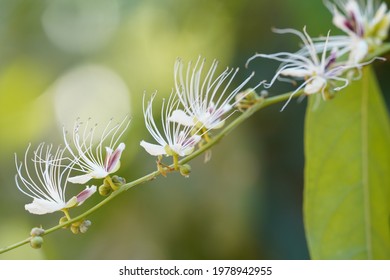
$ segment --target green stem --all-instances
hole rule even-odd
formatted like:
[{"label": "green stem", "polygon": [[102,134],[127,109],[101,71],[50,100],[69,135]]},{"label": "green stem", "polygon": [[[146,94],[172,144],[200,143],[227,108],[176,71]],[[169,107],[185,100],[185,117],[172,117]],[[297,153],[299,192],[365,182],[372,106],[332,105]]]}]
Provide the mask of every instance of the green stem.
[{"label": "green stem", "polygon": [[30,242],[31,237],[30,237],[26,239],[11,245],[3,248],[0,250],[0,254],[4,253],[8,251],[10,251],[17,248]]},{"label": "green stem", "polygon": [[[195,158],[216,144],[239,125],[245,121],[255,113],[261,109],[284,101],[285,102],[289,99],[292,93],[290,92],[273,97],[266,98],[256,103],[225,127],[219,134],[212,138],[211,138],[209,142],[201,146],[200,148],[190,155],[184,158],[177,163],[177,159],[169,168],[173,168],[179,164],[181,165],[186,163]],[[149,181],[161,174],[160,170],[157,170],[126,184],[122,185],[109,196],[91,208],[80,215],[62,224],[53,227],[45,231],[44,236],[82,219],[93,213],[101,207],[106,204],[119,195],[133,187]],[[367,58],[368,61],[373,58],[384,54],[390,51],[390,43],[385,43]],[[28,238],[12,245],[0,249],[0,254],[11,250],[30,242],[30,238]],[[304,92],[301,90],[294,94],[294,98],[301,96]]]},{"label": "green stem", "polygon": [[67,208],[63,208],[65,209],[62,209],[62,211],[65,215],[67,219],[67,220],[71,220],[71,218],[69,212]]},{"label": "green stem", "polygon": [[175,171],[179,170],[179,155],[175,153],[174,153],[172,157],[173,157],[173,166],[174,170],[177,170]]},{"label": "green stem", "polygon": [[209,136],[206,128],[204,126],[202,129],[202,134],[206,142],[207,143],[211,141],[210,137]]}]

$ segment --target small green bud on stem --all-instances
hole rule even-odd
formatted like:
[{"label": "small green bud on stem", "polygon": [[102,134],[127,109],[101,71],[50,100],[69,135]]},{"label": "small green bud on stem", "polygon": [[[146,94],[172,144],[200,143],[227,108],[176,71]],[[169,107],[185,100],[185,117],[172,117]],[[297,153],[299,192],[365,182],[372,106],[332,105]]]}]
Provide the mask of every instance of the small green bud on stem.
[{"label": "small green bud on stem", "polygon": [[73,234],[78,234],[80,232],[79,227],[78,225],[72,224],[70,228],[70,230],[71,230]]},{"label": "small green bud on stem", "polygon": [[107,196],[111,194],[112,193],[112,189],[111,186],[109,186],[105,184],[104,184],[100,186],[98,190],[99,190],[99,194],[103,196]]},{"label": "small green bud on stem", "polygon": [[91,225],[92,224],[90,220],[81,220],[76,222],[71,225],[70,229],[73,234],[86,233],[89,228]]},{"label": "small green bud on stem", "polygon": [[125,184],[126,184],[126,182],[125,178],[115,175],[112,178],[112,182],[117,186],[119,187]]},{"label": "small green bud on stem", "polygon": [[103,196],[107,196],[111,194],[114,191],[118,190],[119,188],[120,187],[126,183],[126,180],[123,178],[116,175],[115,174],[112,178],[109,176],[106,177],[103,181],[103,186],[102,184],[99,188],[99,194]]},{"label": "small green bud on stem", "polygon": [[263,101],[264,99],[268,94],[268,92],[261,92],[261,93],[260,97],[253,89],[248,89],[242,92],[241,92],[236,95],[236,100],[237,102],[236,107],[242,112],[243,112],[251,107],[258,102]]},{"label": "small green bud on stem", "polygon": [[35,227],[31,230],[30,235],[31,235],[30,242],[30,246],[35,249],[40,249],[43,243],[43,238],[40,236],[42,235],[46,232],[45,231],[43,228],[39,228]]},{"label": "small green bud on stem", "polygon": [[36,236],[40,236],[44,234],[45,232],[46,231],[42,228],[39,228],[35,227],[31,230],[30,234],[32,237]]},{"label": "small green bud on stem", "polygon": [[187,178],[188,178],[191,171],[191,166],[188,164],[183,164],[185,165],[180,165],[179,169],[182,176],[186,177]]},{"label": "small green bud on stem", "polygon": [[31,236],[30,242],[30,246],[35,249],[38,249],[42,247],[43,242],[43,238],[40,236],[33,236],[32,238]]}]

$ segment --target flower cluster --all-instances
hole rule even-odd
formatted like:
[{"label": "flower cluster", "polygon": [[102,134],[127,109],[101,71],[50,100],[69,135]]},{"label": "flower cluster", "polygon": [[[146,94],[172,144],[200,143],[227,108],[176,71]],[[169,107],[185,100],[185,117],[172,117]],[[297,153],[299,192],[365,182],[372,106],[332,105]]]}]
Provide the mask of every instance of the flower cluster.
[{"label": "flower cluster", "polygon": [[249,59],[247,64],[254,59],[259,57],[271,59],[281,62],[280,66],[269,83],[265,84],[267,88],[271,87],[276,80],[293,81],[300,80],[304,82],[291,94],[289,101],[282,107],[282,111],[294,95],[301,90],[307,95],[321,93],[324,100],[332,98],[336,92],[346,87],[352,79],[356,79],[354,72],[359,73],[362,66],[371,63],[371,61],[364,61],[369,53],[373,52],[383,41],[387,35],[390,24],[390,14],[384,2],[377,8],[373,0],[362,1],[359,3],[355,0],[340,0],[333,4],[327,2],[330,9],[333,13],[333,23],[348,35],[331,36],[329,31],[326,37],[311,38],[305,28],[301,32],[294,29],[275,29],[275,32],[281,34],[290,33],[299,37],[304,46],[296,52],[281,52],[273,54],[256,54]]},{"label": "flower cluster", "polygon": [[[66,199],[67,183],[85,184],[91,179],[107,178],[119,169],[121,154],[125,147],[124,143],[117,143],[129,125],[129,120],[127,116],[121,123],[111,126],[111,120],[104,130],[96,147],[94,144],[94,136],[96,125],[91,128],[89,128],[89,120],[81,131],[83,124],[77,120],[74,128],[71,141],[67,139],[67,133],[64,129],[64,135],[65,147],[54,149],[52,145],[41,143],[33,153],[31,161],[34,168],[33,172],[29,171],[29,146],[25,154],[24,161],[19,163],[16,157],[15,158],[17,169],[17,173],[15,177],[17,187],[22,192],[33,199],[32,203],[26,204],[25,209],[31,213],[40,215],[60,211],[65,212],[65,220],[70,220],[68,209],[81,205],[87,199],[97,191],[96,185],[88,186],[82,191],[69,199]],[[75,176],[71,176],[74,171],[83,173]],[[80,223],[82,229],[85,225],[86,221]]]},{"label": "flower cluster", "polygon": [[150,155],[159,156],[165,155],[174,157],[174,169],[178,170],[178,157],[188,155],[194,151],[195,146],[203,140],[207,142],[210,141],[209,135],[209,131],[220,128],[224,125],[226,119],[233,113],[232,109],[244,96],[243,94],[239,99],[235,98],[251,78],[253,74],[236,87],[231,88],[238,69],[227,68],[219,75],[215,75],[218,64],[215,60],[209,69],[204,75],[205,60],[199,57],[194,66],[189,61],[187,71],[184,71],[184,63],[179,59],[175,62],[174,75],[175,87],[167,102],[163,101],[161,113],[162,132],[158,127],[155,122],[152,108],[154,99],[156,94],[153,94],[149,101],[145,102],[145,95],[144,100],[143,108],[146,127],[154,139],[158,144],[152,144],[142,140],[140,144]]},{"label": "flower cluster", "polygon": [[[239,68],[227,68],[218,74],[217,69],[218,65],[217,61],[213,61],[207,70],[204,61],[200,56],[195,63],[189,62],[186,67],[182,60],[178,59],[174,66],[174,86],[169,98],[163,100],[160,112],[160,126],[153,113],[156,92],[149,99],[144,93],[143,100],[143,114],[146,127],[155,142],[140,141],[140,145],[152,156],[157,156],[157,167],[162,175],[174,170],[180,170],[182,175],[188,176],[190,169],[189,165],[179,164],[179,158],[193,154],[197,146],[210,144],[212,131],[223,127],[227,119],[234,114],[236,108],[241,111],[248,108],[266,96],[258,97],[252,88],[244,90],[254,73],[236,85],[235,81]],[[17,171],[15,178],[17,189],[34,200],[24,207],[30,213],[39,215],[61,211],[65,214],[60,223],[70,221],[69,209],[81,205],[98,190],[101,195],[107,195],[119,189],[125,182],[123,178],[111,175],[118,171],[122,154],[126,146],[120,140],[130,125],[130,117],[126,117],[119,123],[114,124],[111,119],[100,134],[96,125],[91,125],[91,119],[84,122],[76,120],[72,133],[63,130],[64,147],[55,148],[42,142],[33,153],[31,161],[29,159],[30,145],[27,149],[23,162],[19,162],[15,156]],[[257,58],[265,58],[279,61],[280,65],[272,79],[268,83],[264,83],[264,88],[270,88],[277,80],[302,81],[290,96],[283,96],[284,100],[288,99],[282,110],[299,90],[308,95],[317,94],[325,100],[332,98],[335,93],[348,86],[352,79],[357,79],[362,67],[372,62],[368,57],[385,41],[390,25],[390,14],[385,3],[379,4],[373,0],[335,0],[335,2],[326,2],[329,9],[333,14],[333,23],[347,35],[331,36],[329,31],[325,37],[312,38],[304,27],[303,32],[293,29],[275,29],[275,33],[296,35],[302,42],[304,47],[295,52],[282,52],[271,54],[256,54],[249,59],[248,63]],[[103,179],[103,184],[98,188],[94,185],[87,186],[77,194],[67,199],[66,191],[68,183],[77,184],[85,184],[93,179]],[[90,221],[81,219],[67,224],[74,233],[85,232],[90,225]],[[35,238],[32,246],[41,247],[43,231],[39,230],[30,235]],[[172,156],[174,165],[163,165],[162,160],[163,156]],[[29,165],[33,165],[33,172],[29,170]]]},{"label": "flower cluster", "polygon": [[349,59],[350,63],[357,63],[362,61],[368,53],[374,50],[383,43],[387,36],[390,25],[390,13],[385,2],[379,4],[376,0],[339,0],[334,3],[326,2],[329,9],[333,15],[333,24],[341,30],[346,33],[346,36],[335,36],[331,38],[331,45],[339,48],[339,56],[349,52]]},{"label": "flower cluster", "polygon": [[[30,203],[25,205],[25,209],[33,214],[45,214],[60,211],[64,212],[65,216],[61,218],[60,223],[70,220],[69,209],[80,205],[98,190],[96,185],[88,186],[78,194],[68,199],[66,197],[67,183],[86,184],[92,179],[103,179],[103,184],[99,188],[99,193],[105,196],[118,189],[118,185],[124,185],[124,179],[116,176],[110,177],[120,168],[120,159],[126,145],[119,141],[129,126],[130,121],[128,116],[114,126],[111,119],[101,133],[97,133],[98,125],[91,125],[90,119],[84,123],[79,120],[75,122],[72,133],[68,133],[64,127],[63,132],[64,147],[53,151],[52,145],[40,144],[34,152],[31,161],[34,168],[33,172],[29,171],[29,145],[23,163],[19,163],[16,157],[17,174],[15,178],[18,189],[34,200]],[[144,94],[143,110],[146,127],[157,144],[141,141],[140,145],[150,154],[159,157],[158,168],[164,176],[168,169],[164,169],[161,160],[162,155],[172,156],[174,160],[174,170],[180,170],[184,176],[188,176],[190,166],[178,165],[178,158],[192,153],[197,145],[204,141],[210,141],[208,131],[223,127],[227,118],[233,114],[233,108],[241,99],[245,98],[245,94],[238,94],[251,78],[253,74],[238,86],[230,90],[238,70],[228,68],[220,74],[216,76],[217,62],[213,62],[206,74],[202,73],[206,60],[199,58],[194,66],[189,62],[185,76],[183,72],[183,62],[178,59],[174,69],[175,89],[167,100],[163,102],[161,112],[161,131],[157,125],[153,113],[153,104],[156,94],[154,93],[148,101]],[[89,221],[78,221],[71,226],[73,232],[84,232]]]}]

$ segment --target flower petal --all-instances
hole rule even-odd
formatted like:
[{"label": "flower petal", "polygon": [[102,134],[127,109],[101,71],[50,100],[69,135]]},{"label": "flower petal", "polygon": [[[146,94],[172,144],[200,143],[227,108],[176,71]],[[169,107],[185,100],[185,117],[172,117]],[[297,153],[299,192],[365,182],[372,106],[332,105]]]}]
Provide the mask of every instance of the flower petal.
[{"label": "flower petal", "polygon": [[303,78],[307,76],[311,76],[312,74],[312,72],[306,69],[302,69],[292,68],[290,69],[286,69],[281,71],[280,73],[281,75],[294,77]]},{"label": "flower petal", "polygon": [[88,182],[89,180],[93,178],[93,176],[89,173],[87,174],[85,174],[72,177],[68,178],[68,181],[72,183],[79,184],[84,184]]},{"label": "flower petal", "polygon": [[95,193],[97,188],[95,185],[90,186],[92,187],[88,187],[87,185],[86,189],[81,192],[76,196],[78,204],[79,205],[80,205],[87,199]]},{"label": "flower petal", "polygon": [[33,214],[41,215],[49,213],[54,213],[52,212],[58,211],[64,208],[65,206],[65,202],[58,202],[46,200],[44,199],[34,198],[32,203],[28,204],[25,205],[25,209],[29,212]]},{"label": "flower petal", "polygon": [[351,31],[347,24],[348,23],[348,19],[345,18],[342,14],[338,12],[336,8],[335,7],[333,14],[333,18],[332,20],[334,25],[343,31],[350,35],[352,35],[354,34],[353,31]]},{"label": "flower petal", "polygon": [[110,159],[113,152],[113,149],[109,147],[106,147],[106,154],[104,162],[104,165],[103,165],[106,170],[107,170],[107,166],[109,166]]},{"label": "flower petal", "polygon": [[112,150],[112,149],[108,147],[106,147],[107,155],[109,155],[108,159],[106,160],[106,164],[105,168],[108,173],[112,173],[117,171],[119,169],[120,165],[120,158],[122,153],[125,148],[125,144],[124,143],[120,143],[117,148],[113,153]]},{"label": "flower petal", "polygon": [[306,85],[304,89],[304,92],[307,94],[314,94],[320,92],[326,85],[326,79],[318,76],[308,83]]},{"label": "flower petal", "polygon": [[77,197],[75,196],[74,196],[69,200],[68,201],[65,206],[65,208],[70,208],[74,207],[78,205]]},{"label": "flower petal", "polygon": [[166,151],[164,147],[160,145],[157,145],[153,144],[143,141],[141,141],[140,144],[148,153],[154,156],[163,155],[167,154],[166,153]]},{"label": "flower petal", "polygon": [[190,116],[187,115],[183,110],[177,109],[178,110],[174,110],[171,115],[168,119],[169,121],[178,123],[185,126],[193,126],[194,124],[194,118]]}]

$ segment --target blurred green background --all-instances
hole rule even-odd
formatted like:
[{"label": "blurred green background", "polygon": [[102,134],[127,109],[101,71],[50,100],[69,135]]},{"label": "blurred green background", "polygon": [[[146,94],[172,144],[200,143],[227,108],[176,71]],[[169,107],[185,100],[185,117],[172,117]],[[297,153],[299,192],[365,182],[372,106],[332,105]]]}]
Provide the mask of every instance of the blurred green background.
[{"label": "blurred green background", "polygon": [[[331,15],[321,1],[287,0],[188,0],[184,1],[164,0],[50,0],[0,0],[0,181],[0,248],[28,237],[31,227],[42,225],[46,229],[56,224],[62,214],[58,213],[41,216],[30,215],[23,206],[32,201],[17,190],[14,180],[15,173],[14,154],[22,157],[29,142],[35,147],[40,142],[61,143],[63,125],[70,128],[77,117],[90,118],[103,125],[112,117],[120,121],[127,113],[133,117],[130,128],[124,138],[127,147],[122,157],[122,166],[118,174],[131,181],[155,169],[155,160],[138,145],[141,140],[152,141],[143,124],[142,97],[144,92],[151,93],[157,89],[159,98],[167,96],[173,88],[173,66],[176,58],[181,57],[184,61],[195,60],[201,55],[207,58],[209,65],[214,58],[220,61],[219,72],[227,66],[240,67],[237,84],[255,69],[256,75],[251,82],[252,87],[262,80],[271,78],[278,64],[269,61],[257,59],[246,70],[245,61],[256,52],[271,53],[284,50],[296,51],[299,41],[294,36],[272,34],[271,27],[302,29],[305,25],[312,36],[324,35],[330,28],[333,34],[339,33],[331,24]],[[258,113],[213,148],[211,161],[205,164],[200,156],[191,163],[193,172],[188,179],[176,174],[136,187],[89,217],[93,224],[86,234],[74,235],[65,229],[45,237],[45,244],[41,250],[33,250],[27,245],[0,256],[2,259],[309,259],[305,240],[302,220],[303,154],[303,128],[305,101],[298,103],[293,101],[284,112],[279,112],[283,104],[276,105]],[[388,91],[389,64],[377,62],[376,66],[383,90]],[[289,84],[277,83],[270,94],[282,93],[292,88]],[[74,212],[85,209],[102,199],[97,195]],[[76,194],[83,187],[68,185],[68,196]]]}]

